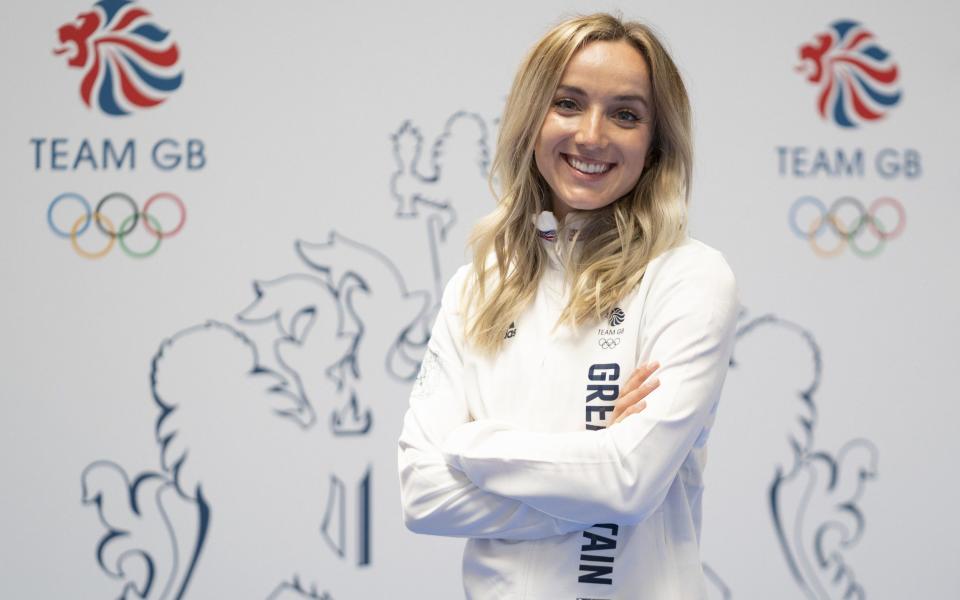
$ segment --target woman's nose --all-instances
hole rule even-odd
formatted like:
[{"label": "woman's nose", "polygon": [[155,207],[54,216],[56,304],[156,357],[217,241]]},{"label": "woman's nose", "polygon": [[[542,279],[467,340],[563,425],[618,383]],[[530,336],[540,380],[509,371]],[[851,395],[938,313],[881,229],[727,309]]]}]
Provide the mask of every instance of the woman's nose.
[{"label": "woman's nose", "polygon": [[598,110],[592,110],[584,113],[580,120],[578,129],[575,138],[575,143],[581,146],[587,147],[602,148],[604,145],[603,118],[603,113]]}]

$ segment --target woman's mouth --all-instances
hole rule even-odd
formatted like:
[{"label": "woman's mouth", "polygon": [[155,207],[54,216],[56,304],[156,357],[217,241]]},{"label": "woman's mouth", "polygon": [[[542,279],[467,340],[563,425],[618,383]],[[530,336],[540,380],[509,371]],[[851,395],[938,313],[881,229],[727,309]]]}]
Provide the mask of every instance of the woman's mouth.
[{"label": "woman's mouth", "polygon": [[564,161],[575,171],[583,175],[591,176],[595,178],[605,174],[615,167],[615,163],[599,161],[589,160],[562,153],[560,153]]}]

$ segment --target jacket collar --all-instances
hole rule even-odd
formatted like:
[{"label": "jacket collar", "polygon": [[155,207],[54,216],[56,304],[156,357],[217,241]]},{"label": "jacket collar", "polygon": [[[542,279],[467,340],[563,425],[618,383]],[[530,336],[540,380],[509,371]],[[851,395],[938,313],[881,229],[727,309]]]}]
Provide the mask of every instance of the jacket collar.
[{"label": "jacket collar", "polygon": [[[533,218],[539,238],[547,242],[554,242],[557,240],[558,232],[561,228],[553,212],[544,210]],[[567,220],[562,229],[566,231],[567,239],[571,240],[581,226],[584,224],[588,217],[582,213],[572,213],[568,215]]]},{"label": "jacket collar", "polygon": [[580,213],[572,213],[568,215],[563,226],[560,225],[552,211],[542,211],[532,219],[535,225],[540,242],[547,251],[551,266],[562,269],[564,263],[563,259],[568,249],[562,240],[558,241],[560,235],[565,235],[567,242],[571,241],[579,228],[588,219],[587,215]]}]

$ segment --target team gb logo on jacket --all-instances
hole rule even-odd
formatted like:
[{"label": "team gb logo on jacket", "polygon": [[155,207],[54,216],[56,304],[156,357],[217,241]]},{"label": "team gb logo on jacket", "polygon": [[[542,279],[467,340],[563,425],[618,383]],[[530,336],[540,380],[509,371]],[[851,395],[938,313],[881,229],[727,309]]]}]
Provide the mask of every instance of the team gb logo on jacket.
[{"label": "team gb logo on jacket", "polygon": [[57,55],[67,55],[67,64],[84,72],[80,87],[80,96],[85,104],[111,116],[123,116],[139,110],[154,107],[164,102],[182,84],[183,74],[179,67],[179,50],[168,31],[158,26],[149,12],[127,0],[102,0],[95,4],[92,10],[79,14],[74,21],[62,25],[58,30],[59,45],[53,52]]}]

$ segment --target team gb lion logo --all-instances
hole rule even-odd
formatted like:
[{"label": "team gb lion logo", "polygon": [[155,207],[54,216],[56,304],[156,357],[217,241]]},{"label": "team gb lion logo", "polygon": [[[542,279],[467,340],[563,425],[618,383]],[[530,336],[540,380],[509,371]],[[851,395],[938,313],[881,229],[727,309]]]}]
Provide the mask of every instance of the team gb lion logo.
[{"label": "team gb lion logo", "polygon": [[81,98],[88,107],[96,106],[104,113],[114,116],[127,115],[137,110],[154,107],[164,102],[170,94],[182,85],[183,75],[178,66],[179,52],[177,44],[173,42],[168,31],[157,26],[149,12],[127,0],[100,0],[91,11],[80,13],[74,21],[63,25],[58,30],[59,47],[54,50],[55,55],[69,54],[67,64],[84,72],[80,87]]},{"label": "team gb lion logo", "polygon": [[831,24],[829,30],[816,35],[814,41],[802,45],[799,50],[800,63],[795,70],[807,75],[807,80],[819,88],[817,107],[821,117],[845,128],[856,128],[862,124],[880,120],[900,101],[902,93],[898,86],[898,67],[887,50],[880,46],[873,33],[856,21],[842,20]]}]

